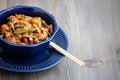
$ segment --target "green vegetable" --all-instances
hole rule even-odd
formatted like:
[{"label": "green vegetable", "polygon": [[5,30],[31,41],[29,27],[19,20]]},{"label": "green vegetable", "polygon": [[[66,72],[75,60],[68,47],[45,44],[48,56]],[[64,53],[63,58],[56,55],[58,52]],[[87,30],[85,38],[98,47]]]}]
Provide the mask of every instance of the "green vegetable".
[{"label": "green vegetable", "polygon": [[24,28],[24,25],[15,25],[14,28]]},{"label": "green vegetable", "polygon": [[36,31],[36,29],[35,28],[31,28],[31,29],[22,30],[20,31],[16,31],[13,33],[18,34],[22,34],[32,32]]}]

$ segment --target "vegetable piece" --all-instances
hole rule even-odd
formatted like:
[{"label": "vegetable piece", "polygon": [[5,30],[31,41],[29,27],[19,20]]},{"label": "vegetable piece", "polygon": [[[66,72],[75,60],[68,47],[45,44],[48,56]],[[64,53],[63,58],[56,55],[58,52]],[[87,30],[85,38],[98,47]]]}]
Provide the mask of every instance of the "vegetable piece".
[{"label": "vegetable piece", "polygon": [[37,37],[30,35],[25,35],[27,34],[24,35],[22,36],[28,39],[29,39],[29,43],[32,44],[33,44],[33,40]]},{"label": "vegetable piece", "polygon": [[24,28],[24,25],[15,25],[14,28]]},{"label": "vegetable piece", "polygon": [[32,32],[36,31],[36,29],[35,28],[31,28],[31,29],[22,30],[20,31],[16,31],[13,33],[18,34],[22,34]]}]

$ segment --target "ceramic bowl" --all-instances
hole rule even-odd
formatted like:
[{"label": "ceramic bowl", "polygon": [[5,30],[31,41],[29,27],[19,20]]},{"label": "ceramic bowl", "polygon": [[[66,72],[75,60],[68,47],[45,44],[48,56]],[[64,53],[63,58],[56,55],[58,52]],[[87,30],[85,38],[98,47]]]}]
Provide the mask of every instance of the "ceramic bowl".
[{"label": "ceramic bowl", "polygon": [[22,45],[16,44],[9,42],[3,38],[0,37],[0,47],[5,51],[4,55],[7,56],[12,57],[10,58],[24,59],[29,58],[33,58],[41,53],[43,53],[47,48],[48,50],[49,43],[54,37],[57,32],[59,28],[59,26],[58,26],[56,21],[53,15],[46,11],[42,9],[37,7],[27,6],[16,6],[9,8],[5,9],[0,12],[0,26],[5,23],[7,23],[7,17],[11,16],[12,15],[19,14],[23,14],[34,17],[36,16],[40,16],[43,20],[45,20],[47,24],[52,24],[54,28],[54,31],[52,35],[49,39],[44,41],[37,44],[29,45]]}]

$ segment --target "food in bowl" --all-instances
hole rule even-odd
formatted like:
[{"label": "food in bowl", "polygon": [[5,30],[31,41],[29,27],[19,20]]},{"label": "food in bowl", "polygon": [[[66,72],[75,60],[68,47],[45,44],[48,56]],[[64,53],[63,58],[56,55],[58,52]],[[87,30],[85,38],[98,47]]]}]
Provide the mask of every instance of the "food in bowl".
[{"label": "food in bowl", "polygon": [[1,25],[0,30],[0,36],[8,41],[12,43],[25,45],[28,44],[36,44],[46,40],[51,36],[53,32],[53,28],[52,24],[48,25],[45,21],[40,18],[42,17],[35,16],[37,17],[33,17],[22,14],[17,14],[13,15],[12,14],[9,18],[8,16],[8,23]]}]

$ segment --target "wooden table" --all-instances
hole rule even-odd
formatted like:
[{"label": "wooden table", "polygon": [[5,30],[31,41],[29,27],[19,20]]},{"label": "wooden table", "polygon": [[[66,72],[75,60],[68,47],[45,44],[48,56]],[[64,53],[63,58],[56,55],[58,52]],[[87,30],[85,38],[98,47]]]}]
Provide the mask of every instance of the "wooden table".
[{"label": "wooden table", "polygon": [[69,41],[69,52],[81,60],[91,60],[95,62],[96,61],[102,61],[103,64],[98,65],[90,68],[85,67],[81,67],[66,57],[61,63],[54,67],[44,71],[32,73],[19,73],[11,72],[3,70],[0,70],[0,80],[120,80],[120,29],[120,0],[0,0],[0,10],[2,10],[6,8],[18,5],[22,5],[35,6],[42,8],[53,14],[61,28],[65,31],[68,37]]}]

